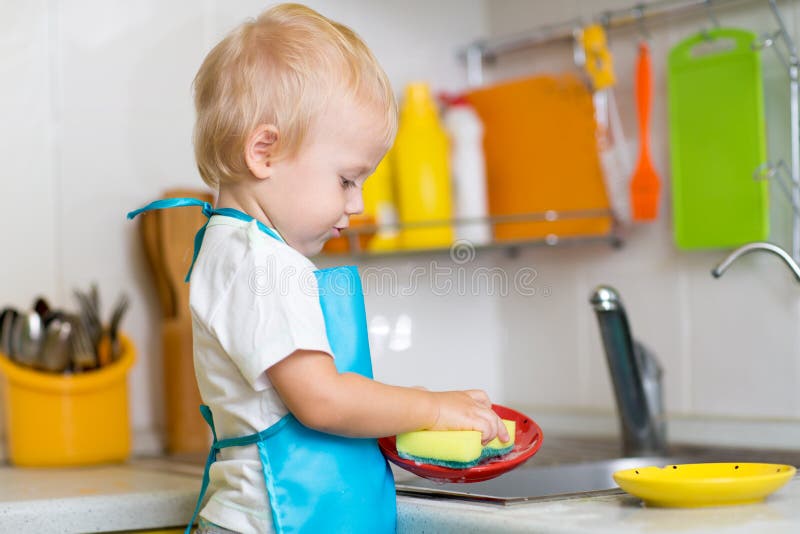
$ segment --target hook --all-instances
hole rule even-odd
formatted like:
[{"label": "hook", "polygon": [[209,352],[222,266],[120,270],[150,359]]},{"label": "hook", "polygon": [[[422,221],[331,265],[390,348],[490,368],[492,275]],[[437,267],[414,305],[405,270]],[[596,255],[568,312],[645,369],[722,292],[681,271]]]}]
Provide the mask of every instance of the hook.
[{"label": "hook", "polygon": [[712,3],[713,0],[705,0],[705,4],[707,15],[711,22],[714,29],[720,29],[720,23],[718,19],[714,13]]},{"label": "hook", "polygon": [[[713,29],[719,29],[720,25],[719,21],[713,11],[712,0],[705,0],[704,4],[706,9],[706,13],[708,17],[711,22]],[[706,41],[711,41],[713,40],[708,30],[704,28],[700,33]]]},{"label": "hook", "polygon": [[583,69],[586,64],[586,58],[585,49],[583,43],[583,27],[580,25],[576,25],[573,29],[573,61],[576,67]]},{"label": "hook", "polygon": [[786,43],[780,30],[773,33],[763,33],[756,37],[750,48],[756,51],[761,51],[767,48],[772,48],[780,61],[791,76],[791,67],[790,62],[785,56],[777,44],[780,40]]},{"label": "hook", "polygon": [[767,162],[757,167],[753,174],[754,181],[773,181],[777,183],[791,206],[795,216],[800,216],[800,205],[795,203],[792,193],[796,188],[800,187],[800,183],[796,182],[791,173],[785,161],[781,158],[776,165],[769,162]]},{"label": "hook", "polygon": [[648,42],[652,40],[651,36],[644,23],[644,18],[645,4],[642,3],[635,5],[634,10],[635,18],[637,19],[638,27],[641,37]]},{"label": "hook", "polygon": [[609,9],[601,13],[599,17],[598,22],[603,28],[606,32],[610,29],[610,25],[612,17],[612,13]]},{"label": "hook", "polygon": [[483,44],[479,43],[473,43],[466,51],[466,61],[468,84],[469,87],[477,87],[483,84],[483,68],[484,60],[487,59]]},{"label": "hook", "polygon": [[774,35],[769,33],[762,33],[756,37],[751,46],[753,50],[758,51],[771,47],[775,44]]}]

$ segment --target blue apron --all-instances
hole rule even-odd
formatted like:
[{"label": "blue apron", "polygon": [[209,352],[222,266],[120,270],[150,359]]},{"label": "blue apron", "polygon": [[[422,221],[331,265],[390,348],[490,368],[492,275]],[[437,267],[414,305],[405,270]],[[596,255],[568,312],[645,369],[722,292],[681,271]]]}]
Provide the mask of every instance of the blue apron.
[{"label": "blue apron", "polygon": [[[185,531],[189,534],[199,512],[209,481],[209,469],[221,448],[257,444],[275,530],[279,533],[383,533],[396,532],[396,500],[393,476],[387,462],[380,452],[375,439],[348,438],[324,433],[305,427],[290,413],[265,430],[247,436],[224,439],[217,438],[210,409],[204,405],[199,409],[212,430],[213,442],[205,467],[200,494],[191,520]],[[366,318],[361,282],[356,266],[344,266],[315,271],[328,340],[335,357],[334,362],[339,373],[353,372],[369,378],[373,376],[368,342]],[[201,206],[206,217],[217,214],[250,222],[253,218],[237,210],[229,208],[214,209],[209,203],[190,198],[161,199],[128,214],[129,219],[148,210],[187,206]],[[192,263],[186,278],[188,282],[206,230],[207,223],[196,233]],[[258,227],[273,238],[282,240],[274,230],[258,222]]]}]

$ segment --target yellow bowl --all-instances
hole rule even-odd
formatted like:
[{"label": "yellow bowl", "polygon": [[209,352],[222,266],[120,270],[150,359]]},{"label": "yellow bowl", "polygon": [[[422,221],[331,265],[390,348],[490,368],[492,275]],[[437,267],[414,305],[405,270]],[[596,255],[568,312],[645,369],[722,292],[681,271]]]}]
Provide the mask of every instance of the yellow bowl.
[{"label": "yellow bowl", "polygon": [[756,503],[781,487],[795,475],[795,467],[788,465],[757,463],[704,463],[669,465],[662,468],[654,466],[623,470],[614,473],[613,478],[623,490],[645,501],[647,505],[665,507],[692,507],[715,506]]}]

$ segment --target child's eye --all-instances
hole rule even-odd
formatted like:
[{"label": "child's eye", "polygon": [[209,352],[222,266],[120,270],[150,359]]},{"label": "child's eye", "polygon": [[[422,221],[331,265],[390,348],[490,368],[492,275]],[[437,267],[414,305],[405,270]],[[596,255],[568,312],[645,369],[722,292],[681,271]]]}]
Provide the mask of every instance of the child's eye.
[{"label": "child's eye", "polygon": [[356,185],[354,181],[347,179],[343,177],[340,177],[342,185],[345,189],[348,189],[354,187]]}]

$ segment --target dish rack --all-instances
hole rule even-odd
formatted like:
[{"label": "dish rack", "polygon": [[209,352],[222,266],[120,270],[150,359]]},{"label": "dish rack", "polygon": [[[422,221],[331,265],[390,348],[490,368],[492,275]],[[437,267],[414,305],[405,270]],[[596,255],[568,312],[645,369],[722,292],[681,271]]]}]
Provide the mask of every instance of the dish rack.
[{"label": "dish rack", "polygon": [[[614,248],[621,248],[624,243],[623,230],[611,209],[587,209],[563,211],[551,210],[546,211],[472,218],[460,218],[409,223],[364,224],[350,227],[343,237],[347,238],[349,250],[345,253],[357,257],[380,257],[404,255],[408,256],[441,252],[448,252],[454,257],[472,256],[476,250],[505,250],[511,258],[517,256],[521,248],[525,247],[593,243],[605,243]],[[560,236],[555,233],[546,234],[543,238],[519,239],[506,239],[483,244],[457,239],[448,247],[411,249],[404,248],[382,251],[369,251],[364,249],[361,237],[381,231],[391,230],[398,231],[405,229],[448,226],[456,228],[480,224],[487,225],[492,229],[499,225],[513,223],[538,222],[553,222],[574,219],[593,219],[607,217],[612,220],[612,228],[608,234],[591,236]]]},{"label": "dish rack", "polygon": [[[787,30],[784,18],[775,0],[766,0],[778,26],[775,31],[762,34],[753,45],[756,50],[771,48],[776,54],[788,73],[790,92],[791,161],[788,165],[782,158],[776,162],[769,162],[754,170],[753,177],[757,180],[771,180],[776,181],[792,209],[791,257],[800,264],[800,59],[794,42]],[[496,62],[499,56],[546,44],[575,41],[587,20],[576,18],[510,36],[473,41],[458,53],[465,65],[468,84],[474,87],[484,84],[484,68]],[[645,24],[685,16],[697,16],[702,10],[714,27],[720,27],[715,11],[738,5],[757,3],[763,0],[729,0],[725,2],[714,2],[710,0],[662,0],[645,4],[637,4],[626,8],[601,11],[591,18],[608,30],[616,29],[637,24],[643,36],[647,36]],[[781,51],[780,42],[785,50]]]}]

